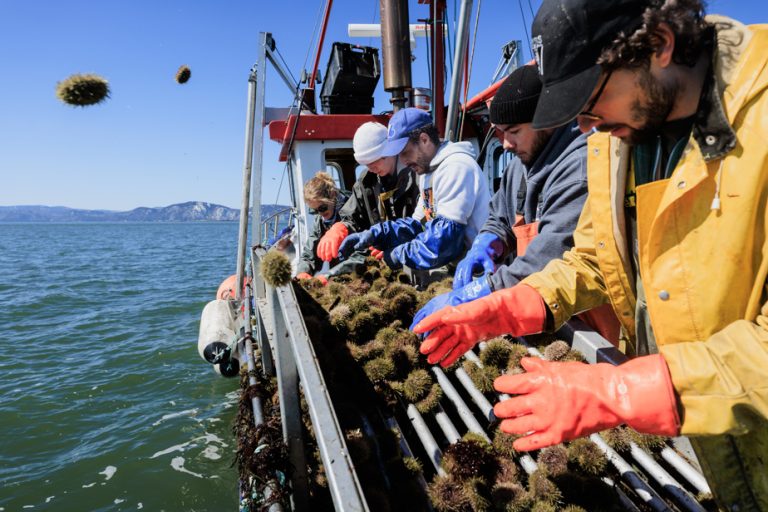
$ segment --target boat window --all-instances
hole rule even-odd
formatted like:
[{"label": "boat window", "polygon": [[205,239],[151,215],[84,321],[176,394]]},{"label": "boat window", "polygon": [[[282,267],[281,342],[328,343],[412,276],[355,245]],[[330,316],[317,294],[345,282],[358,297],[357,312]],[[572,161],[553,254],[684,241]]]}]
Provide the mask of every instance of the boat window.
[{"label": "boat window", "polygon": [[341,190],[350,191],[356,180],[356,171],[357,163],[354,158],[354,150],[350,147],[341,147],[339,148],[328,148],[323,153],[324,159],[326,166],[326,170],[334,179]]},{"label": "boat window", "polygon": [[326,171],[333,179],[335,184],[338,189],[343,190],[343,180],[341,179],[342,173],[342,169],[337,163],[333,162],[326,162]]},{"label": "boat window", "polygon": [[497,190],[499,186],[506,167],[513,156],[512,153],[505,151],[500,143],[497,139],[493,139],[488,145],[486,152],[486,157],[484,165],[484,172],[489,180],[489,185],[493,191]]},{"label": "boat window", "polygon": [[495,149],[493,158],[494,162],[494,178],[499,179],[503,176],[504,172],[512,157],[512,153],[510,152],[504,151],[502,147],[500,145]]}]

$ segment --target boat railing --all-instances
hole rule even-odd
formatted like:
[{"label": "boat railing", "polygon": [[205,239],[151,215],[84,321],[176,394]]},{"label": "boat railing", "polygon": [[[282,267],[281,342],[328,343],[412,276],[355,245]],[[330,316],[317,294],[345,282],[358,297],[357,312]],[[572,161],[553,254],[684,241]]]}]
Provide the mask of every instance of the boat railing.
[{"label": "boat railing", "polygon": [[272,374],[277,380],[283,435],[294,470],[291,478],[292,504],[294,510],[309,510],[309,490],[303,441],[300,401],[300,388],[304,396],[334,505],[336,511],[367,511],[368,507],[340,426],[299,306],[293,288],[290,284],[275,288],[264,282],[259,271],[261,259],[266,252],[262,247],[253,248],[251,256],[255,302],[260,305],[254,311],[259,326],[258,339],[264,368],[275,368]]},{"label": "boat railing", "polygon": [[[262,245],[267,246],[270,240],[276,239],[281,227],[286,227],[291,225],[296,215],[296,209],[290,206],[287,206],[274,212],[266,218],[262,218],[261,221]],[[282,222],[287,218],[287,222]]]}]

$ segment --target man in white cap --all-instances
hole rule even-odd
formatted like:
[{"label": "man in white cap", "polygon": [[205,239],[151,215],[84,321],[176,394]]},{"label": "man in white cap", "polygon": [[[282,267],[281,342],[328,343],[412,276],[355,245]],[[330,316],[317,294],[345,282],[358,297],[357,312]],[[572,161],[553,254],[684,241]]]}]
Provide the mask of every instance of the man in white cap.
[{"label": "man in white cap", "polygon": [[381,156],[387,141],[387,129],[383,124],[368,121],[359,127],[353,138],[354,157],[359,164],[367,167],[353,186],[351,195],[339,213],[341,220],[333,225],[320,240],[317,249],[317,256],[324,261],[330,261],[337,257],[341,243],[351,233],[361,232],[382,221],[408,217],[412,215],[418,203],[419,193],[418,185],[413,171],[400,163],[397,156]]},{"label": "man in white cap", "polygon": [[390,268],[397,269],[405,267],[424,272],[417,278],[422,286],[449,270],[447,266],[458,261],[470,245],[489,214],[490,194],[471,143],[467,142],[441,142],[430,114],[417,108],[406,108],[395,113],[389,121],[387,142],[382,151],[383,155],[397,156],[419,176],[421,199],[412,217],[393,221],[382,222],[365,231],[349,236],[340,247],[340,257],[346,257],[353,252],[373,247],[372,254],[381,256]]}]

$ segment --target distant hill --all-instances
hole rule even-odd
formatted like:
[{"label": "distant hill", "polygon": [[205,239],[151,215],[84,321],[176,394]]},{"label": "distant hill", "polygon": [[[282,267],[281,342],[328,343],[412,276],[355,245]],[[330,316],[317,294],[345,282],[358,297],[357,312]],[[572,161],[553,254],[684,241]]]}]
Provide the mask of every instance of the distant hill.
[{"label": "distant hill", "polygon": [[[197,201],[193,201],[162,207],[140,207],[129,211],[91,210],[78,209],[56,206],[23,205],[19,206],[0,206],[0,222],[182,222],[205,221],[239,221],[240,210],[220,205]],[[283,205],[268,204],[262,206],[262,218],[266,218],[287,207]]]}]

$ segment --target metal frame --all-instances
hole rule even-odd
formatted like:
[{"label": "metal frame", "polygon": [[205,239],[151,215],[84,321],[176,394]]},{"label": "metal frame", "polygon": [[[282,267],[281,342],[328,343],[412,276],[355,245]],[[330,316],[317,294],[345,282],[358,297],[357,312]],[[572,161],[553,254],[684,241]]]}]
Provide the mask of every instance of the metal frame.
[{"label": "metal frame", "polygon": [[[270,351],[274,353],[284,439],[295,469],[292,479],[293,501],[295,510],[308,510],[309,499],[305,457],[303,451],[303,444],[299,388],[303,391],[328,483],[330,493],[337,511],[369,511],[368,506],[347,448],[343,432],[339,425],[322,373],[291,285],[275,288],[264,283],[259,274],[254,276],[254,286],[265,289],[266,307],[258,314],[268,317],[265,322],[272,334],[262,341],[261,352]],[[255,248],[251,253],[255,269],[266,252],[261,248]]]}]

